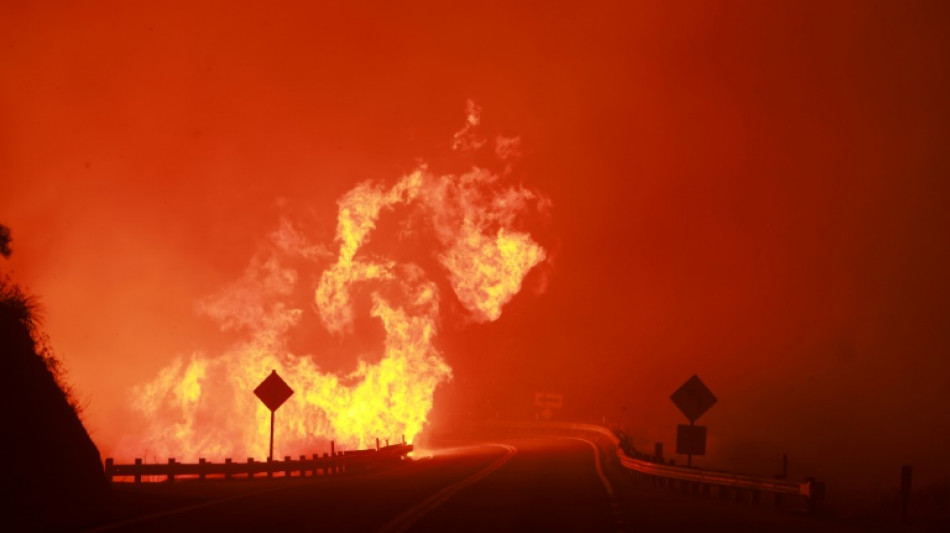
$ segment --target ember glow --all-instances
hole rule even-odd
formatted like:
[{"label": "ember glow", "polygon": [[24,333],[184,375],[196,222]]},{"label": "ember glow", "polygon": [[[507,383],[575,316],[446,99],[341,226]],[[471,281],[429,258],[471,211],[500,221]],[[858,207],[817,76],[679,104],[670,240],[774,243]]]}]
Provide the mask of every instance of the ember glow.
[{"label": "ember glow", "polygon": [[[498,320],[504,306],[521,290],[522,279],[548,255],[528,232],[518,230],[517,221],[526,214],[547,209],[549,201],[538,192],[503,183],[506,175],[475,166],[463,173],[437,175],[424,164],[391,184],[373,181],[360,182],[338,200],[335,259],[327,246],[312,243],[301,230],[285,219],[271,235],[266,250],[253,258],[242,279],[199,304],[202,313],[216,320],[224,330],[242,332],[243,340],[221,355],[199,353],[173,361],[151,381],[132,388],[133,405],[150,423],[144,435],[124,438],[116,457],[265,457],[270,425],[269,412],[250,391],[274,368],[296,392],[276,413],[276,448],[279,455],[317,452],[331,439],[344,449],[372,447],[376,438],[412,441],[424,428],[436,388],[452,378],[452,372],[437,344],[441,299],[456,298],[475,324]],[[375,363],[360,357],[354,371],[344,375],[322,370],[314,356],[290,352],[287,334],[301,325],[303,314],[312,311],[294,305],[290,296],[307,276],[289,264],[303,260],[319,273],[312,306],[324,328],[339,338],[352,334],[361,309],[382,326],[385,340]],[[435,248],[429,252],[441,269],[428,272],[419,262],[383,256],[365,250],[382,218],[388,223],[411,221],[398,235],[400,240],[423,238]],[[453,149],[463,154],[482,149],[490,143],[478,135],[480,109],[469,101],[465,125],[454,137]],[[503,164],[516,152],[518,140],[499,137],[491,148]],[[437,276],[444,276],[454,294],[441,294]],[[370,302],[364,309],[354,303],[363,296]]]}]

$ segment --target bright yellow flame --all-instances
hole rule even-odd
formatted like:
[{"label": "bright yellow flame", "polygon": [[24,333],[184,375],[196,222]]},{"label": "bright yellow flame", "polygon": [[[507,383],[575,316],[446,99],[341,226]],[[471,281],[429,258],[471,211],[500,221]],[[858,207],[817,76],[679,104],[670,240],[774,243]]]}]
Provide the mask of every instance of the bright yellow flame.
[{"label": "bright yellow flame", "polygon": [[[323,327],[337,335],[351,333],[354,319],[351,292],[356,284],[369,284],[372,303],[370,316],[379,320],[386,334],[381,359],[373,365],[361,360],[354,372],[343,376],[321,371],[312,358],[289,354],[286,341],[287,332],[298,324],[303,312],[284,303],[298,282],[297,271],[283,266],[276,256],[253,260],[244,278],[201,306],[204,313],[220,321],[222,328],[246,333],[246,339],[221,356],[211,357],[196,353],[188,362],[178,358],[148,383],[134,389],[136,409],[149,421],[147,434],[121,442],[115,456],[221,460],[225,457],[266,457],[271,414],[251,392],[274,368],[296,392],[276,413],[275,455],[319,452],[333,438],[340,450],[375,446],[375,439],[411,441],[425,426],[436,387],[451,378],[451,370],[433,343],[438,332],[440,294],[437,286],[419,266],[362,253],[383,211],[405,207],[428,218],[442,248],[437,254],[458,300],[479,321],[498,320],[504,305],[519,292],[525,275],[547,257],[545,251],[526,233],[511,229],[516,215],[537,195],[524,189],[498,187],[499,176],[477,168],[461,176],[433,176],[423,166],[388,189],[368,182],[357,185],[340,199],[336,235],[339,250],[321,274],[313,296]],[[312,245],[286,221],[271,238],[277,249],[315,261],[329,259],[325,248]],[[477,125],[477,109],[471,108],[465,132]]]},{"label": "bright yellow flame", "polygon": [[500,228],[494,239],[466,227],[464,238],[458,240],[441,258],[443,265],[450,271],[450,280],[454,290],[463,305],[483,321],[494,321],[500,317],[502,306],[520,291],[522,279],[527,272],[545,258],[545,252],[525,233],[510,233]]}]

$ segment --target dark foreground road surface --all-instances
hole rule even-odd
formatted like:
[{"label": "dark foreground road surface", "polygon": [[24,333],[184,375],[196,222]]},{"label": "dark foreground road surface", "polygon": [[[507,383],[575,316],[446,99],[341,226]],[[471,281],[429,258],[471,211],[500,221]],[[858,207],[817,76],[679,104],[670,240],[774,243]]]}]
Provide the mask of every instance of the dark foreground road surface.
[{"label": "dark foreground road surface", "polygon": [[439,448],[389,470],[339,476],[243,481],[180,481],[173,484],[117,485],[113,507],[82,526],[86,531],[277,531],[387,531],[567,531],[652,532],[657,531],[734,532],[750,531],[779,532],[858,531],[846,525],[764,505],[702,499],[666,490],[655,489],[635,481],[589,440],[567,437],[537,437]]}]

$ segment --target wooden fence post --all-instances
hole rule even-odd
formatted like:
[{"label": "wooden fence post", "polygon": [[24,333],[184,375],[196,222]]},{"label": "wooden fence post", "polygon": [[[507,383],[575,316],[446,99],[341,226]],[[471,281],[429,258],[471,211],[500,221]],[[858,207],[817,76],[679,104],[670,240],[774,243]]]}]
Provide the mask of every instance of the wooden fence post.
[{"label": "wooden fence post", "polygon": [[249,480],[253,479],[254,475],[253,466],[255,461],[252,457],[248,457],[250,458],[247,458],[248,470],[247,479]]},{"label": "wooden fence post", "polygon": [[134,477],[134,481],[136,484],[140,484],[142,480],[141,470],[142,460],[141,458],[136,458],[135,463],[136,467]]},{"label": "wooden fence post", "polygon": [[305,467],[306,456],[304,455],[300,455],[299,458],[300,463],[299,466],[299,476],[304,478],[307,474],[307,470],[308,471]]},{"label": "wooden fence post", "polygon": [[312,456],[313,464],[313,468],[312,475],[315,476],[317,475],[318,463],[318,454],[314,453]]},{"label": "wooden fence post", "polygon": [[377,436],[376,441],[376,452],[379,452],[380,450],[380,440]]},{"label": "wooden fence post", "polygon": [[175,462],[175,458],[169,458],[168,463],[169,467],[167,477],[167,481],[171,483],[175,481],[175,467],[174,469]]},{"label": "wooden fence post", "polygon": [[273,478],[274,468],[273,462],[273,458],[268,456],[267,461],[267,477],[269,478]]},{"label": "wooden fence post", "polygon": [[226,458],[225,461],[225,480],[231,480],[232,478],[232,459],[230,458]]},{"label": "wooden fence post", "polygon": [[331,461],[330,467],[334,474],[338,472],[335,458],[336,456],[335,441],[331,441],[331,449],[330,453]]},{"label": "wooden fence post", "polygon": [[206,459],[204,458],[199,458],[199,472],[198,476],[199,480],[203,480],[202,481],[206,479],[206,469],[205,471]]},{"label": "wooden fence post", "polygon": [[285,456],[284,460],[285,466],[285,477],[290,477],[291,475],[291,463],[290,465],[291,457],[289,456]]}]

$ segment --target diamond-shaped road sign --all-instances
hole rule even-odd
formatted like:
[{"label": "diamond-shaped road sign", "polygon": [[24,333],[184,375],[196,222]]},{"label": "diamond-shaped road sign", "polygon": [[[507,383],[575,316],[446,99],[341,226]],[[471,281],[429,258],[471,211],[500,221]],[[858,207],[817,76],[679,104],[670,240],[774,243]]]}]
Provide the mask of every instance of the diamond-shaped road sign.
[{"label": "diamond-shaped road sign", "polygon": [[276,370],[273,370],[271,374],[252,392],[273,412],[282,405],[294,392],[281,377],[277,375]]},{"label": "diamond-shaped road sign", "polygon": [[674,403],[689,420],[692,423],[716,403],[717,399],[701,380],[695,375],[694,375],[671,395],[671,399]]}]

